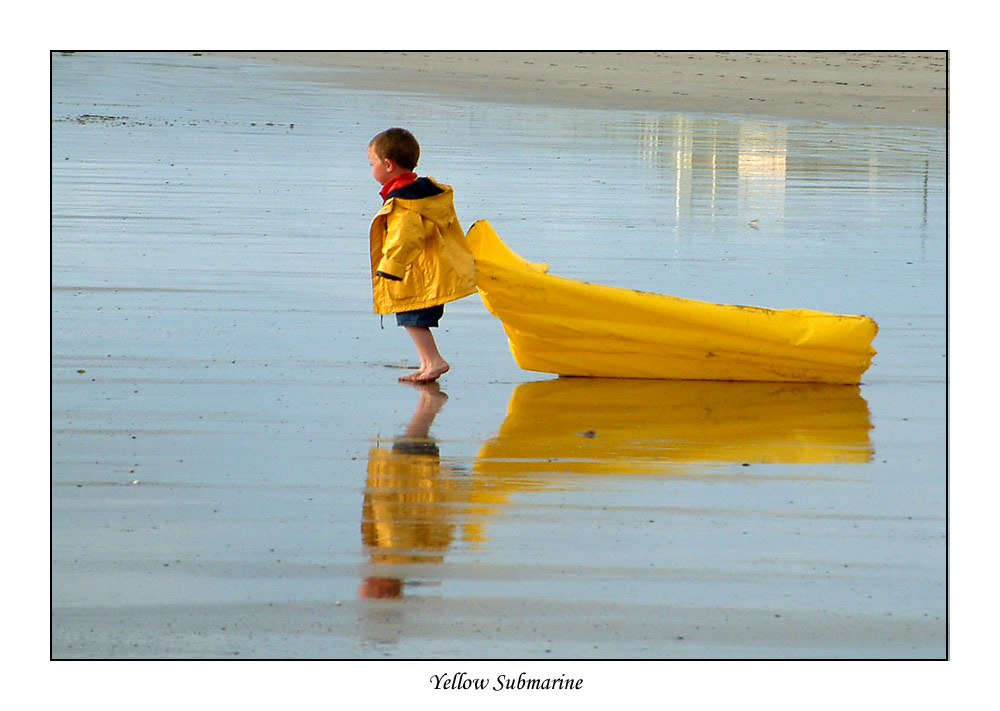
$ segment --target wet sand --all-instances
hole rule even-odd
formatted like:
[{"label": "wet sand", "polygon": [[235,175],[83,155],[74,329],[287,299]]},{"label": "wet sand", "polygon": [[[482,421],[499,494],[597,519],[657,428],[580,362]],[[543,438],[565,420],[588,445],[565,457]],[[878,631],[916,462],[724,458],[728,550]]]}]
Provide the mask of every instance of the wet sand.
[{"label": "wet sand", "polygon": [[945,52],[760,52],[251,52],[228,55],[345,71],[324,80],[355,89],[443,94],[501,103],[514,102],[623,110],[705,112],[754,116],[775,116],[846,123],[944,127],[946,120],[947,59]]},{"label": "wet sand", "polygon": [[[757,57],[691,59],[680,72],[689,96],[674,82],[628,100],[663,111],[722,111],[722,118],[604,113],[606,93],[650,85],[639,64],[596,70],[580,56],[492,56],[485,72],[432,55],[420,81],[405,83],[381,54],[254,59],[227,57],[57,57],[53,118],[53,655],[58,658],[560,659],[939,658],[945,653],[943,434],[943,167],[940,57],[912,58],[923,70],[908,78],[907,57],[871,58],[808,74],[825,88],[808,100],[774,90],[779,75],[804,84],[799,64],[752,74]],[[439,338],[452,356],[445,401],[427,432],[435,447],[407,458],[395,447],[420,412],[420,392],[394,381],[413,358],[408,341],[371,315],[364,236],[377,196],[362,154],[365,140],[395,117],[387,103],[418,123],[430,149],[462,131],[451,155],[429,150],[427,161],[464,189],[463,224],[489,216],[527,257],[557,262],[556,273],[619,283],[714,300],[871,313],[883,327],[876,366],[818,433],[802,435],[802,412],[829,416],[808,397],[669,393],[688,439],[701,432],[707,446],[657,449],[667,437],[649,426],[627,434],[632,451],[601,435],[616,426],[596,391],[556,393],[581,420],[545,422],[561,439],[523,440],[525,390],[549,376],[517,370],[498,325],[474,298],[451,305]],[[660,688],[648,669],[598,671],[591,665],[588,684],[610,703],[630,687]],[[545,194],[580,177],[572,166],[554,167],[578,143],[601,193]],[[458,662],[400,671],[405,695],[426,691],[429,673],[460,671]],[[706,411],[723,413],[748,440],[734,453],[729,429],[707,438]],[[901,89],[883,108],[858,106],[864,83]],[[652,184],[671,194],[641,213],[629,198]],[[467,664],[491,677],[533,667]],[[457,106],[455,95],[509,104],[481,109]],[[756,667],[748,687],[763,695],[773,678]],[[397,490],[416,492],[417,517],[392,496]],[[369,580],[372,588],[403,595],[374,601],[358,594]],[[531,446],[527,474],[506,466]],[[650,244],[663,247],[663,265],[649,266]],[[701,96],[698,72],[719,80]],[[888,116],[902,128],[869,130]],[[440,93],[416,102],[402,90]],[[795,125],[763,121],[767,115],[793,117]],[[599,457],[579,448],[612,443]],[[813,121],[860,123],[856,131]],[[605,71],[635,80],[612,85]],[[783,457],[757,451],[765,441]],[[394,532],[381,547],[376,530]]]}]

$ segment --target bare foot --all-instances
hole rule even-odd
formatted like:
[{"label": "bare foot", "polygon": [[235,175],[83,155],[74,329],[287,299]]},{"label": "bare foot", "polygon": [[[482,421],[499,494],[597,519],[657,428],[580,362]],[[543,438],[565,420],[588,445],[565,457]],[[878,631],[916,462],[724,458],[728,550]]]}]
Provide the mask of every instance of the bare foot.
[{"label": "bare foot", "polygon": [[447,362],[441,361],[439,365],[432,366],[428,369],[422,372],[422,377],[416,382],[423,382],[425,383],[435,381],[451,369]]},{"label": "bare foot", "polygon": [[400,377],[399,382],[425,383],[435,381],[451,369],[447,362],[442,361],[438,364],[422,367],[421,369]]}]

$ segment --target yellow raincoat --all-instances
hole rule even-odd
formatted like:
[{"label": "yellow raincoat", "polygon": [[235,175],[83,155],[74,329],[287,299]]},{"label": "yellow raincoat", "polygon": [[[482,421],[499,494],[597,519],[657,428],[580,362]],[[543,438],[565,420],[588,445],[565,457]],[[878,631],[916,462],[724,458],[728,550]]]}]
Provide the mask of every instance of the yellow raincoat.
[{"label": "yellow raincoat", "polygon": [[374,312],[383,314],[417,310],[453,301],[477,292],[473,256],[454,209],[452,188],[428,178],[419,178],[413,184],[392,192],[372,222],[370,236]]}]

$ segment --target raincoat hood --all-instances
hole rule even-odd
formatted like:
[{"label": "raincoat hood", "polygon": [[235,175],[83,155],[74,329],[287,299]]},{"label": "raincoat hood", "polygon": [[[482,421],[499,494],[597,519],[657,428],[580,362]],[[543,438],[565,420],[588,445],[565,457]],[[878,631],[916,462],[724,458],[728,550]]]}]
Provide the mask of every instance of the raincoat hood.
[{"label": "raincoat hood", "polygon": [[446,228],[456,221],[457,217],[454,207],[454,192],[451,186],[436,183],[432,178],[424,177],[393,191],[388,194],[379,214],[388,214],[393,208],[392,202],[397,202],[399,207],[415,212],[442,228]]}]

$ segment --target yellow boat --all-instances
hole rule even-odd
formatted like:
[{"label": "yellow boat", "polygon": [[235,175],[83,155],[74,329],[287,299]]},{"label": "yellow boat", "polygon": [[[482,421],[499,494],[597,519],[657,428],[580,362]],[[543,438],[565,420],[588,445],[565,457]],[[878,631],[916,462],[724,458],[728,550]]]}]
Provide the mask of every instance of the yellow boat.
[{"label": "yellow boat", "polygon": [[470,228],[467,238],[474,254],[479,291],[486,308],[502,322],[515,360],[522,369],[568,376],[697,380],[794,382],[858,384],[876,352],[871,345],[879,327],[867,316],[834,314],[804,309],[778,310],[746,306],[717,304],[584,282],[548,274],[547,265],[527,261],[507,247],[487,221],[481,219]]}]

